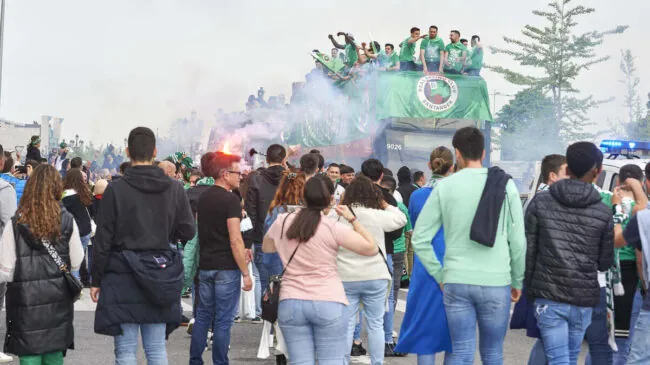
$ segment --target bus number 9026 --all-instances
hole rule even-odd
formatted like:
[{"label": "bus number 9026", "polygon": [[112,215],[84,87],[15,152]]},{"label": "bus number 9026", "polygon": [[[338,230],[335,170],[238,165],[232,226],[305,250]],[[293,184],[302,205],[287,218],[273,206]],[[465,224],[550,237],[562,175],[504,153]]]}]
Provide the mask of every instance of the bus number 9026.
[{"label": "bus number 9026", "polygon": [[388,150],[392,150],[401,151],[402,149],[402,145],[398,144],[387,144],[387,148]]}]

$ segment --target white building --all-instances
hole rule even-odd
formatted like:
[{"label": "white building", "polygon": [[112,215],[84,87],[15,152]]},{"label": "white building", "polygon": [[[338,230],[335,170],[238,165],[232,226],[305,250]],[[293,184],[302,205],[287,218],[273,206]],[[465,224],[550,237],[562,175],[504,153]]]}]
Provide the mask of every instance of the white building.
[{"label": "white building", "polygon": [[32,136],[37,135],[41,137],[41,153],[43,157],[47,157],[49,149],[55,148],[60,138],[62,118],[57,118],[49,116],[42,116],[41,123],[34,121],[30,123],[20,124],[5,120],[0,119],[0,142],[4,150],[11,151],[20,150],[25,157],[27,148]]}]

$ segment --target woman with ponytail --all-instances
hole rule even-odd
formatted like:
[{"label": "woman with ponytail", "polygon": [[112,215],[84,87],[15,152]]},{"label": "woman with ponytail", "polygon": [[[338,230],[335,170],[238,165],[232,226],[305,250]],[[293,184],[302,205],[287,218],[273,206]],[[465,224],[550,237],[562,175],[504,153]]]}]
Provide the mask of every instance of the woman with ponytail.
[{"label": "woman with ponytail", "polygon": [[[394,352],[418,354],[418,365],[435,365],[435,354],[439,352],[451,352],[451,342],[443,300],[443,294],[438,283],[426,270],[415,255],[407,300],[406,312],[402,324],[398,343]],[[432,172],[432,177],[426,185],[412,193],[409,208],[409,214],[414,227],[421,210],[437,183],[452,173],[454,164],[452,151],[442,146],[435,149],[430,156],[429,167]],[[443,264],[445,249],[444,235],[442,227],[434,237],[431,244],[439,261]],[[449,364],[449,357],[446,355],[444,365]],[[424,327],[422,323],[428,324]],[[430,330],[435,327],[435,331]]]},{"label": "woman with ponytail", "polygon": [[286,271],[282,279],[278,317],[280,327],[284,335],[291,363],[318,363],[322,365],[343,364],[345,353],[351,351],[343,334],[347,321],[345,311],[348,303],[343,285],[337,273],[337,254],[340,246],[359,255],[372,256],[378,253],[377,246],[369,232],[365,230],[346,206],[340,205],[336,207],[336,213],[351,224],[353,229],[343,223],[326,218],[333,200],[334,188],[331,180],[325,176],[316,176],[306,182],[303,194],[304,207],[293,213],[280,214],[268,230],[263,242],[263,250],[267,253],[278,252]]}]

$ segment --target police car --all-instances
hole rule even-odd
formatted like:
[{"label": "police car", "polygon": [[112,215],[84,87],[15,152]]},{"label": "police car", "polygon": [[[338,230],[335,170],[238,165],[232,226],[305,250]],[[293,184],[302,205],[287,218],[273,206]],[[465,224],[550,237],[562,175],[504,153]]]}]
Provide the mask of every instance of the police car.
[{"label": "police car", "polygon": [[[645,166],[650,160],[650,142],[615,140],[603,140],[600,145],[601,150],[605,156],[603,163],[603,170],[596,182],[597,186],[603,190],[612,192],[616,186],[620,168],[629,164],[635,164],[645,171]],[[536,192],[540,182],[541,176],[541,163],[537,163],[535,167],[535,179],[532,184],[525,203],[529,202]]]}]

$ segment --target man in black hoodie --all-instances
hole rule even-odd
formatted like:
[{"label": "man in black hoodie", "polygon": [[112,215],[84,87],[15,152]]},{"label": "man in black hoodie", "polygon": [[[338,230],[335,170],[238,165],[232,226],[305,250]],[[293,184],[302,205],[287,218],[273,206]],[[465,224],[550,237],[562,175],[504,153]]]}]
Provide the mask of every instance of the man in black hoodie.
[{"label": "man in black hoodie", "polygon": [[263,292],[268,285],[269,276],[268,272],[263,264],[263,256],[262,247],[264,222],[270,205],[275,195],[284,171],[287,157],[287,153],[284,147],[277,144],[273,144],[267,148],[266,156],[267,168],[258,171],[249,176],[248,187],[245,202],[245,210],[253,225],[253,229],[245,235],[246,247],[253,246],[255,286],[256,310],[256,316],[253,320],[261,323],[261,297]]},{"label": "man in black hoodie", "polygon": [[406,166],[402,166],[397,172],[398,182],[398,186],[397,191],[401,194],[403,201],[404,205],[408,208],[411,194],[419,188],[411,181],[411,173],[410,169]]},{"label": "man in black hoodie", "polygon": [[94,302],[98,302],[95,319],[95,333],[114,336],[116,362],[122,364],[137,364],[138,333],[141,332],[149,363],[167,364],[165,337],[179,326],[181,320],[180,293],[183,281],[183,268],[179,253],[170,246],[170,242],[193,239],[195,231],[194,219],[183,187],[165,175],[161,169],[152,165],[157,153],[154,133],[149,128],[139,127],[131,131],[128,138],[127,154],[132,162],[132,167],[126,171],[123,178],[110,184],[104,193],[98,216],[98,225],[94,243],[91,297]]},{"label": "man in black hoodie", "polygon": [[568,147],[566,155],[568,173],[571,178],[555,182],[549,190],[537,193],[526,211],[525,223],[527,242],[525,285],[528,295],[535,304],[535,311],[548,363],[576,364],[582,341],[592,319],[592,309],[598,305],[600,298],[598,271],[607,271],[613,263],[614,250],[612,210],[602,202],[601,195],[592,183],[601,172],[603,155],[595,145],[589,142],[578,142]]}]

